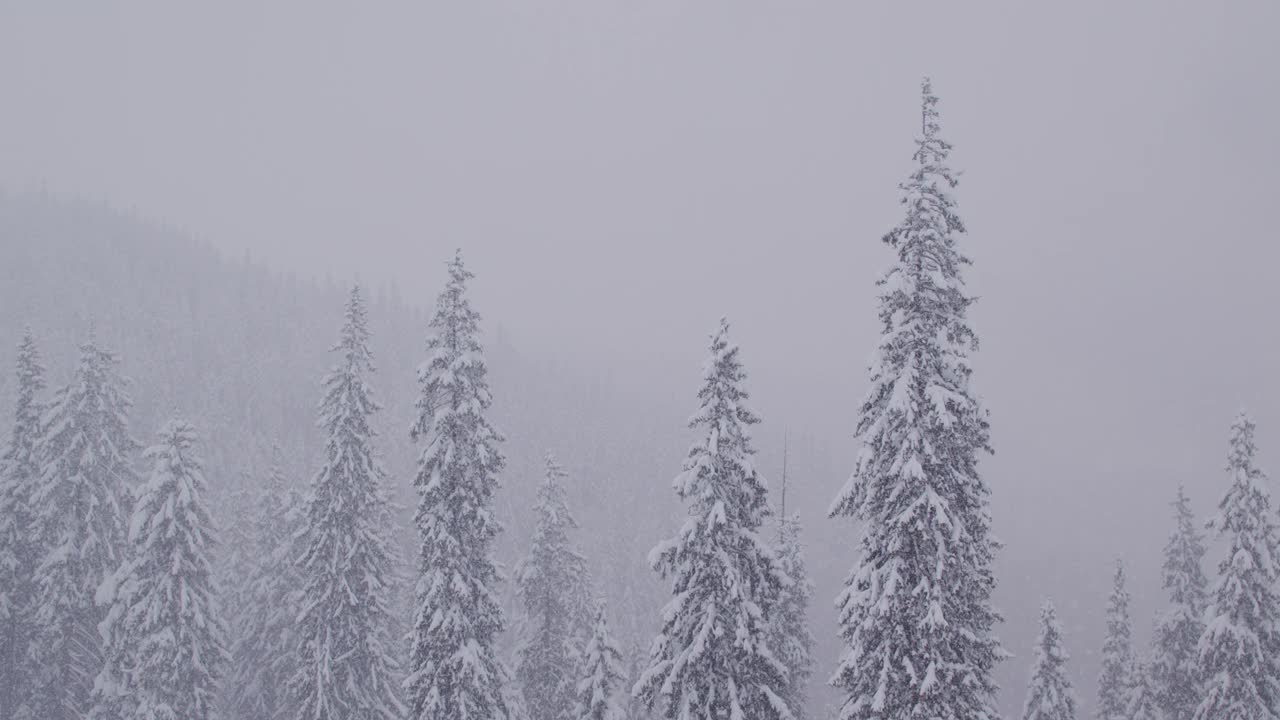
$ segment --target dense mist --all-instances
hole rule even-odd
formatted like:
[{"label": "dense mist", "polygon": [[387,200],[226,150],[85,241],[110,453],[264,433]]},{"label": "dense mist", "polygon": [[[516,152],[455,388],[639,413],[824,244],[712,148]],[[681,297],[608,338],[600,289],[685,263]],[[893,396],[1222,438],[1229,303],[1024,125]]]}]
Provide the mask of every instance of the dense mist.
[{"label": "dense mist", "polygon": [[[505,441],[491,512],[502,528],[491,548],[503,578],[491,588],[509,618],[493,652],[508,665],[519,656],[522,562],[539,535],[546,453],[559,458],[575,542],[627,669],[647,657],[673,586],[650,567],[650,549],[679,533],[691,512],[672,487],[702,429],[694,426],[712,336],[727,317],[754,411],[754,468],[776,512],[783,474],[813,592],[805,625],[814,637],[812,676],[799,703],[812,720],[835,718],[847,693],[828,684],[844,651],[835,603],[861,556],[864,523],[827,515],[857,466],[860,419],[883,334],[881,280],[899,257],[882,237],[901,222],[921,124],[920,77],[930,76],[958,185],[949,189],[968,232],[957,234],[973,333],[971,389],[988,413],[991,450],[977,459],[989,495],[997,637],[1012,657],[994,665],[995,705],[1004,717],[1020,717],[1046,629],[1040,605],[1051,597],[1080,716],[1105,710],[1115,561],[1124,562],[1135,652],[1146,654],[1170,600],[1161,578],[1180,485],[1195,529],[1206,536],[1204,570],[1211,584],[1230,539],[1204,529],[1242,466],[1240,409],[1256,420],[1257,467],[1274,469],[1280,440],[1280,337],[1268,325],[1279,298],[1269,207],[1275,188],[1278,51],[1269,34],[1280,18],[1273,3],[1077,3],[1066,6],[867,7],[821,2],[788,5],[661,2],[632,6],[615,3],[398,4],[365,11],[333,5],[228,3],[186,10],[146,2],[4,6],[0,19],[0,408],[8,419],[21,391],[12,372],[24,332],[31,330],[46,370],[41,403],[73,379],[87,337],[116,355],[132,401],[128,428],[143,447],[177,413],[195,427],[212,527],[228,541],[210,548],[220,583],[237,577],[227,560],[274,465],[288,490],[307,497],[330,449],[319,408],[353,285],[363,291],[371,356],[372,447],[385,472],[390,514],[385,529],[397,552],[396,649],[406,663],[418,558],[420,373],[455,250],[465,255],[493,403],[486,416]],[[141,488],[152,470],[139,448],[126,458]],[[767,517],[761,536],[777,536],[777,517]]]}]

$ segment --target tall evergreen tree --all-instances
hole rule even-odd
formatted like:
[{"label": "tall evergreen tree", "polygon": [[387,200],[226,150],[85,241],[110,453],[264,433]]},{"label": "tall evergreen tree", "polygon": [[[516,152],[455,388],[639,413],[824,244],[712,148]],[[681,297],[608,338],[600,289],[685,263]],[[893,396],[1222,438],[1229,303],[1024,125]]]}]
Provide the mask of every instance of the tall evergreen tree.
[{"label": "tall evergreen tree", "polygon": [[605,605],[602,601],[599,606],[591,635],[584,649],[581,667],[581,677],[576,684],[576,705],[571,717],[575,720],[623,720],[624,714],[615,697],[624,680],[621,653],[608,630]]},{"label": "tall evergreen tree", "polygon": [[409,677],[405,681],[411,706],[410,720],[507,720],[509,713],[503,690],[506,674],[493,649],[505,622],[493,589],[499,578],[490,548],[501,527],[490,509],[505,460],[499,448],[502,438],[485,417],[492,401],[486,378],[487,370],[479,337],[479,316],[466,297],[466,281],[474,276],[466,269],[459,251],[448,265],[449,281],[438,299],[430,326],[433,334],[428,343],[428,359],[418,372],[421,394],[416,405],[419,415],[411,430],[411,438],[425,442],[414,483],[420,496],[415,518],[421,541]]},{"label": "tall evergreen tree", "polygon": [[98,628],[106,609],[95,604],[96,590],[123,563],[132,488],[137,481],[129,456],[140,447],[128,431],[127,413],[132,404],[125,390],[126,381],[116,372],[117,358],[91,339],[80,347],[80,360],[72,383],[57,392],[42,423],[40,454],[41,477],[33,494],[33,513],[44,552],[37,567],[38,607],[35,615],[39,636],[34,655],[37,676],[32,704],[33,715],[41,720],[79,720],[87,708],[94,680],[103,664],[102,643]]},{"label": "tall evergreen tree", "polygon": [[1256,466],[1255,424],[1242,412],[1232,425],[1228,466],[1230,485],[1219,506],[1219,513],[1210,525],[1227,545],[1206,613],[1206,628],[1199,644],[1198,668],[1205,681],[1205,693],[1194,715],[1195,720],[1273,720],[1280,705],[1280,600],[1275,589],[1280,573],[1280,551],[1266,475]]},{"label": "tall evergreen tree", "polygon": [[532,720],[571,720],[577,675],[579,597],[584,586],[585,560],[571,543],[569,533],[579,527],[569,511],[563,479],[566,475],[551,453],[545,458],[545,478],[539,487],[535,509],[537,524],[527,555],[516,570],[517,596],[523,607],[514,671]]},{"label": "tall evergreen tree", "polygon": [[174,418],[159,431],[156,445],[147,449],[145,455],[154,465],[151,477],[141,489],[130,523],[128,560],[99,588],[98,603],[108,609],[100,629],[106,641],[105,663],[96,680],[90,717],[95,720],[207,720],[211,717],[217,682],[226,661],[225,632],[216,599],[213,568],[208,553],[214,542],[211,520],[204,504],[205,483],[200,462],[194,450],[197,435],[189,423]]},{"label": "tall evergreen tree", "polygon": [[1157,703],[1166,720],[1192,720],[1196,707],[1203,696],[1203,682],[1197,666],[1197,646],[1204,629],[1204,612],[1208,602],[1208,583],[1202,565],[1206,550],[1203,538],[1197,530],[1193,512],[1183,488],[1179,487],[1173,506],[1175,513],[1175,529],[1164,549],[1163,586],[1169,593],[1171,607],[1160,615],[1155,631],[1151,676]]},{"label": "tall evergreen tree", "polygon": [[652,566],[672,582],[673,599],[663,611],[662,627],[652,646],[649,666],[633,690],[670,720],[750,718],[761,720],[789,719],[793,716],[784,699],[788,671],[769,646],[769,621],[787,579],[759,530],[769,513],[764,482],[756,470],[749,428],[761,420],[747,405],[746,377],[737,346],[729,341],[727,321],[723,320],[711,338],[710,355],[698,395],[700,406],[688,425],[705,434],[691,446],[681,472],[672,483],[677,493],[688,505],[688,517],[675,538],[658,544],[649,555]]},{"label": "tall evergreen tree", "polygon": [[16,403],[13,428],[8,446],[0,460],[0,717],[11,718],[30,717],[27,701],[30,687],[35,679],[31,674],[29,651],[33,635],[36,588],[35,570],[40,551],[35,535],[36,527],[32,514],[32,495],[39,472],[37,449],[40,436],[40,416],[42,409],[37,396],[44,387],[43,370],[32,333],[28,328],[18,346]]},{"label": "tall evergreen tree", "polygon": [[249,543],[252,551],[242,604],[234,618],[231,672],[226,683],[230,692],[230,715],[240,720],[280,720],[292,713],[286,686],[297,673],[298,639],[295,624],[300,611],[302,579],[298,566],[299,550],[297,539],[305,525],[307,518],[304,498],[285,478],[280,450],[275,448],[267,477],[252,514]]},{"label": "tall evergreen tree", "polygon": [[783,589],[771,623],[771,644],[779,660],[790,670],[782,694],[797,720],[803,720],[809,679],[812,673],[815,640],[809,628],[807,614],[813,591],[803,556],[803,547],[800,539],[801,525],[797,514],[779,520],[778,547],[777,554],[782,571],[789,581]]},{"label": "tall evergreen tree", "polygon": [[995,718],[993,669],[1004,654],[992,630],[999,616],[990,603],[995,581],[991,566],[997,545],[990,533],[989,489],[978,472],[979,455],[990,452],[987,413],[972,390],[970,356],[978,341],[965,316],[974,298],[967,293],[960,271],[971,262],[958,246],[965,229],[950,191],[958,179],[946,162],[951,146],[940,137],[936,97],[927,78],[922,85],[922,127],[913,156],[918,166],[902,186],[906,218],[882,238],[896,252],[896,261],[878,283],[882,338],[871,371],[872,388],[862,406],[856,432],[861,447],[854,472],[833,503],[830,516],[857,519],[864,527],[859,560],[837,601],[841,633],[848,647],[831,681],[844,695],[840,720],[895,720],[924,717],[946,720],[989,720]]},{"label": "tall evergreen tree", "polygon": [[291,684],[297,720],[391,720],[402,715],[397,674],[400,669],[392,647],[390,606],[397,555],[384,528],[387,477],[374,455],[370,417],[380,408],[364,378],[373,371],[365,307],[358,288],[352,288],[339,343],[333,348],[340,360],[324,380],[324,397],[320,405],[320,425],[327,434],[325,463],[312,481],[299,565],[303,589],[298,627],[298,667]]},{"label": "tall evergreen tree", "polygon": [[1041,609],[1039,637],[1036,646],[1036,654],[1021,720],[1075,720],[1076,712],[1074,691],[1065,669],[1069,656],[1062,646],[1062,630],[1057,620],[1055,608],[1051,602],[1046,601]]},{"label": "tall evergreen tree", "polygon": [[1100,720],[1124,720],[1127,716],[1129,694],[1133,683],[1132,673],[1135,665],[1129,609],[1130,596],[1125,587],[1126,576],[1123,563],[1117,560],[1113,580],[1113,588],[1109,597],[1106,615],[1107,626],[1102,652],[1102,668],[1099,680],[1096,717]]}]

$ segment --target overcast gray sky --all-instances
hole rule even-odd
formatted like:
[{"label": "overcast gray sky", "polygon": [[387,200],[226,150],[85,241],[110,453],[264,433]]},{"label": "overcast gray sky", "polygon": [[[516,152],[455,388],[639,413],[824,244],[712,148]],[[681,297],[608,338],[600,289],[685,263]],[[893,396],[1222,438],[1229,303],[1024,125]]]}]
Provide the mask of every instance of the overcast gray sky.
[{"label": "overcast gray sky", "polygon": [[[708,333],[721,313],[731,315],[764,416],[847,446],[876,334],[873,281],[890,258],[877,240],[899,217],[896,185],[909,169],[921,75],[932,75],[963,182],[957,193],[970,230],[971,284],[983,297],[973,319],[983,342],[976,375],[992,412],[996,457],[987,463],[999,532],[1010,545],[1002,579],[1010,621],[1030,623],[1040,596],[1094,587],[1098,606],[1063,610],[1067,623],[1099,623],[1111,555],[1132,556],[1139,610],[1156,605],[1157,555],[1169,526],[1163,504],[1182,481],[1205,513],[1222,490],[1227,424],[1242,403],[1258,418],[1264,463],[1280,474],[1280,339],[1275,328],[1276,202],[1280,2],[865,3],[847,2],[492,0],[442,3],[0,3],[0,184],[104,198],[285,270],[397,283],[406,300],[427,304],[439,288],[442,261],[456,245],[470,254],[480,309],[522,348],[572,367],[596,368],[628,389],[690,397]],[[845,478],[812,478],[811,507],[822,508]]]}]

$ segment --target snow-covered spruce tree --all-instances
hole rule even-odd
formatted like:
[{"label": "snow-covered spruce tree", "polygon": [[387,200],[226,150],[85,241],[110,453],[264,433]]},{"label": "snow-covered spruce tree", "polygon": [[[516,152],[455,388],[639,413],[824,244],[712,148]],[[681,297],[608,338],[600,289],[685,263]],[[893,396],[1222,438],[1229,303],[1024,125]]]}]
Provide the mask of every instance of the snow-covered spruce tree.
[{"label": "snow-covered spruce tree", "polygon": [[1075,720],[1076,712],[1074,691],[1065,669],[1069,656],[1063,647],[1062,630],[1057,620],[1055,608],[1051,602],[1046,601],[1041,608],[1039,637],[1036,646],[1036,654],[1021,720]]},{"label": "snow-covered spruce tree", "polygon": [[389,606],[393,597],[397,555],[384,528],[386,495],[380,487],[388,481],[373,452],[370,417],[379,408],[364,377],[373,370],[365,308],[358,288],[352,288],[338,345],[333,348],[340,360],[325,379],[319,423],[326,433],[325,463],[312,480],[299,559],[302,594],[298,624],[298,666],[290,686],[297,720],[389,720],[400,718],[404,712],[399,697],[399,668],[390,634],[393,623]]},{"label": "snow-covered spruce tree", "polygon": [[592,632],[582,654],[581,677],[576,684],[576,702],[572,720],[623,720],[624,714],[616,699],[616,695],[625,680],[622,667],[622,655],[608,629],[605,604],[600,602]]},{"label": "snow-covered spruce tree", "polygon": [[230,709],[228,714],[238,720],[279,720],[291,715],[287,689],[288,682],[296,675],[298,652],[296,626],[300,606],[302,581],[297,564],[299,554],[296,539],[306,522],[305,499],[285,478],[280,450],[275,448],[267,477],[252,514],[249,543],[253,553],[246,565],[249,575],[244,584],[243,603],[234,619],[231,671],[227,679]]},{"label": "snow-covered spruce tree", "polygon": [[545,477],[538,489],[535,511],[537,521],[527,554],[516,570],[517,596],[524,610],[519,622],[519,641],[516,649],[514,674],[519,683],[531,720],[571,720],[577,676],[578,595],[583,587],[586,562],[570,541],[569,533],[578,527],[569,510],[563,480],[566,475],[552,454],[548,453],[545,460]]},{"label": "snow-covered spruce tree", "polygon": [[205,482],[195,448],[196,434],[190,423],[174,418],[158,432],[157,444],[147,449],[144,456],[154,464],[151,476],[139,492],[128,531],[128,559],[98,590],[98,602],[108,610],[99,630],[106,642],[104,664],[96,680],[90,717],[94,720],[208,720],[211,716],[219,677],[227,659],[224,627],[219,612],[209,551],[215,541],[210,517],[204,504]]},{"label": "snow-covered spruce tree", "polygon": [[1133,672],[1135,660],[1129,611],[1130,596],[1126,589],[1126,576],[1123,563],[1117,559],[1113,579],[1113,588],[1108,600],[1106,615],[1106,633],[1101,655],[1102,668],[1099,679],[1096,717],[1100,720],[1124,720],[1127,715],[1129,694],[1133,683]]},{"label": "snow-covered spruce tree", "polygon": [[840,720],[935,718],[943,720],[988,720],[995,719],[993,667],[1005,655],[992,631],[999,616],[990,603],[995,582],[991,566],[997,545],[990,533],[989,489],[978,472],[979,455],[990,452],[987,414],[971,387],[970,353],[978,342],[965,317],[974,298],[967,293],[960,271],[971,262],[958,247],[964,228],[950,192],[958,180],[946,162],[951,145],[940,138],[936,98],[927,79],[923,82],[922,131],[914,157],[918,167],[901,187],[907,217],[884,237],[897,259],[878,284],[882,337],[871,370],[872,387],[862,406],[856,432],[861,447],[853,474],[830,508],[830,516],[852,518],[864,524],[859,560],[837,601],[838,619],[847,648],[831,681],[844,695]]},{"label": "snow-covered spruce tree", "polygon": [[448,265],[449,281],[438,299],[430,325],[433,334],[428,343],[428,359],[419,370],[421,393],[416,405],[419,415],[411,430],[411,438],[425,442],[415,480],[420,499],[415,516],[421,542],[409,675],[405,682],[411,707],[409,720],[507,720],[509,713],[502,689],[507,676],[493,649],[504,624],[502,609],[492,589],[500,579],[490,549],[501,527],[490,509],[505,460],[498,447],[502,439],[484,416],[491,403],[478,327],[480,317],[466,298],[466,281],[474,276],[464,267],[460,250]]},{"label": "snow-covered spruce tree", "polygon": [[1136,661],[1131,673],[1131,686],[1127,695],[1126,712],[1126,720],[1162,720],[1163,715],[1158,705],[1158,699],[1155,685],[1152,680],[1150,662]]},{"label": "snow-covered spruce tree", "polygon": [[37,396],[44,386],[43,370],[32,332],[28,328],[18,346],[16,403],[13,428],[9,443],[0,461],[0,717],[8,718],[29,717],[26,699],[33,680],[28,652],[33,633],[36,588],[35,569],[40,550],[35,533],[36,526],[32,517],[32,495],[39,472],[37,450],[40,434],[40,416],[42,409]]},{"label": "snow-covered spruce tree", "polygon": [[1163,584],[1170,597],[1171,607],[1160,615],[1155,629],[1151,676],[1157,702],[1166,720],[1192,720],[1196,707],[1203,696],[1203,682],[1197,666],[1197,647],[1204,630],[1204,611],[1208,603],[1208,581],[1203,570],[1202,563],[1206,550],[1202,536],[1197,530],[1193,512],[1183,488],[1179,487],[1173,506],[1175,513],[1175,529],[1164,549]]},{"label": "snow-covered spruce tree", "polygon": [[1242,412],[1232,424],[1228,468],[1231,483],[1219,506],[1219,513],[1210,525],[1227,545],[1206,613],[1206,628],[1199,644],[1198,666],[1205,683],[1203,696],[1194,716],[1195,720],[1271,720],[1279,716],[1280,700],[1280,601],[1275,586],[1280,574],[1280,549],[1266,476],[1255,462],[1254,422]]},{"label": "snow-covered spruce tree", "polygon": [[80,349],[80,360],[72,382],[55,394],[42,425],[39,459],[42,474],[33,493],[33,514],[44,551],[36,569],[38,607],[35,616],[39,639],[32,647],[36,678],[31,706],[33,716],[42,720],[79,720],[88,706],[94,681],[103,664],[101,638],[98,627],[106,611],[94,601],[99,587],[123,563],[132,490],[137,481],[129,456],[140,447],[128,431],[127,413],[132,404],[125,390],[126,380],[118,375],[115,356],[99,346],[92,336]]},{"label": "snow-covered spruce tree", "polygon": [[797,515],[780,519],[777,555],[782,570],[790,582],[783,590],[771,621],[771,646],[778,658],[789,671],[782,695],[797,720],[802,720],[806,715],[804,708],[807,701],[807,685],[813,669],[812,655],[815,641],[808,625],[807,613],[813,590],[803,557],[803,546],[800,540],[801,525]]},{"label": "snow-covered spruce tree", "polygon": [[727,321],[722,320],[712,338],[699,397],[700,406],[688,424],[705,434],[691,446],[681,472],[672,483],[677,493],[688,505],[688,517],[675,538],[659,543],[650,554],[651,565],[672,583],[673,598],[663,611],[661,628],[652,646],[649,665],[634,689],[651,707],[658,706],[666,720],[727,720],[734,717],[756,720],[788,720],[793,716],[784,699],[788,671],[769,646],[770,618],[787,579],[759,529],[769,513],[764,482],[755,469],[749,427],[761,420],[746,404],[749,396],[743,385],[746,377],[737,346],[729,341]]}]

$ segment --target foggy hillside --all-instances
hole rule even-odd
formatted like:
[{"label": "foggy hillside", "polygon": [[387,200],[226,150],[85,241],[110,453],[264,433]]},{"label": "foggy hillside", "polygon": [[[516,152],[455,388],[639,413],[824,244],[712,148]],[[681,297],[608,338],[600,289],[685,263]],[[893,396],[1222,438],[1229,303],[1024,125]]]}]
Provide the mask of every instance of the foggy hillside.
[{"label": "foggy hillside", "polygon": [[688,0],[346,4],[225,2],[189,6],[124,0],[0,5],[0,720],[1280,720],[1280,333],[1274,210],[1280,154],[1280,4],[1273,0],[927,4],[692,2]]},{"label": "foggy hillside", "polygon": [[[232,259],[181,231],[93,203],[44,195],[0,194],[0,266],[5,274],[0,303],[17,311],[0,314],[0,359],[7,363],[24,325],[30,324],[43,345],[53,382],[68,375],[75,348],[90,328],[120,355],[137,406],[131,418],[135,435],[146,436],[174,407],[209,424],[205,436],[207,474],[217,497],[265,471],[273,442],[283,446],[291,480],[303,489],[315,471],[321,438],[312,418],[345,290],[334,281],[302,277],[243,258]],[[565,464],[589,564],[614,604],[625,642],[646,645],[667,589],[644,560],[654,543],[677,525],[681,512],[669,487],[690,439],[683,426],[691,410],[696,365],[683,386],[648,394],[616,389],[605,368],[596,376],[557,366],[557,358],[522,352],[497,331],[488,338],[495,399],[495,425],[506,434],[510,461],[497,502],[503,524],[499,557],[510,569],[532,530],[531,506],[544,452],[553,450]],[[999,556],[998,606],[1007,616],[1000,638],[1017,657],[1000,667],[1003,707],[1011,714],[1018,710],[1039,590],[1025,586],[1026,580],[1049,575],[1072,580],[1052,593],[1071,628],[1072,676],[1079,689],[1093,686],[1103,627],[1099,619],[1108,581],[1107,564],[1080,550],[1095,537],[1081,526],[1079,535],[1056,534],[1039,542],[1018,542],[1022,532],[1054,521],[1029,517],[1007,495],[1018,486],[996,474],[996,519],[1006,546]],[[387,462],[403,512],[401,534],[407,551],[411,546],[412,473],[416,449],[406,438],[416,387],[414,372],[423,355],[427,310],[403,302],[394,287],[370,287],[372,340],[377,370],[371,381],[385,409],[379,414],[377,447]],[[847,572],[856,529],[825,517],[829,494],[847,477],[849,448],[789,431],[789,501],[802,514],[809,566],[817,588],[811,614],[820,668],[839,652],[830,601]],[[1124,551],[1133,571],[1138,638],[1150,634],[1143,619],[1162,604],[1155,577],[1159,551],[1171,524],[1164,496],[1154,496],[1140,535],[1148,555]],[[759,434],[763,467],[775,492],[781,474],[783,429],[767,417]],[[820,672],[810,687],[814,713],[834,699]],[[12,379],[0,375],[0,402],[9,402]],[[1212,489],[1218,478],[1179,477]],[[1046,568],[1044,550],[1064,553]],[[501,318],[485,317],[490,326],[501,328]],[[501,592],[511,601],[509,582]]]},{"label": "foggy hillside", "polygon": [[[291,480],[303,489],[315,471],[321,438],[312,418],[346,288],[264,267],[247,258],[231,259],[181,231],[93,203],[44,195],[0,194],[0,305],[19,311],[0,315],[0,358],[8,362],[25,325],[30,325],[42,343],[53,382],[69,375],[76,346],[91,329],[120,356],[136,407],[130,419],[135,435],[144,436],[175,408],[206,423],[204,456],[212,490],[220,497],[265,472],[273,443],[284,451]],[[509,460],[497,506],[506,531],[500,538],[500,557],[510,570],[531,531],[534,488],[541,476],[543,454],[552,450],[565,466],[591,569],[617,610],[622,639],[646,647],[667,589],[644,560],[654,543],[678,524],[681,512],[669,485],[689,444],[684,425],[692,409],[697,367],[690,368],[686,385],[656,396],[613,392],[605,371],[595,378],[557,367],[555,357],[533,357],[512,346],[499,332],[488,340],[495,399],[495,424],[506,435]],[[387,461],[401,507],[413,508],[411,481],[416,450],[407,438],[416,391],[415,372],[425,348],[426,312],[403,302],[395,288],[370,288],[372,343],[377,370],[371,381],[382,404],[377,447]],[[815,548],[841,541],[844,531],[816,521],[821,499],[804,488],[820,475],[828,485],[843,473],[812,438],[789,434],[790,499],[815,519],[807,525],[805,540]],[[838,556],[814,552],[810,561],[821,589],[831,593],[846,570]],[[773,478],[781,472],[782,428],[766,427],[764,462]],[[825,633],[819,644],[825,656],[834,657],[838,645]],[[0,379],[0,402],[11,402],[12,378]],[[412,542],[407,510],[401,531],[407,552]],[[817,604],[815,614],[832,622],[825,602]],[[826,700],[821,684],[815,683],[815,703]]]},{"label": "foggy hillside", "polygon": [[[144,436],[175,408],[207,422],[206,471],[215,490],[265,469],[273,442],[283,447],[295,482],[304,487],[315,469],[321,439],[312,417],[347,288],[266,269],[247,259],[232,260],[187,235],[100,206],[44,196],[0,194],[0,224],[3,307],[26,309],[2,315],[0,329],[7,360],[28,323],[44,344],[52,379],[68,374],[75,347],[91,329],[120,355],[137,406],[131,418],[135,435]],[[499,336],[488,341],[495,372],[496,424],[508,436],[509,467],[500,499],[505,526],[504,556],[510,558],[530,531],[532,493],[546,450],[557,452],[570,474],[568,482],[585,506],[579,509],[586,535],[603,539],[607,550],[591,554],[608,585],[634,586],[639,595],[636,621],[646,623],[655,609],[657,583],[642,559],[662,527],[672,524],[676,507],[665,480],[678,468],[686,442],[682,408],[665,408],[676,422],[655,422],[662,408],[619,403],[600,378],[565,377],[550,361],[526,357]],[[370,288],[373,341],[377,371],[372,384],[385,408],[379,418],[379,447],[387,461],[403,506],[412,508],[411,475],[416,454],[407,436],[416,389],[415,372],[425,349],[425,310],[405,305],[390,288]],[[7,401],[12,378],[4,377]]]}]

